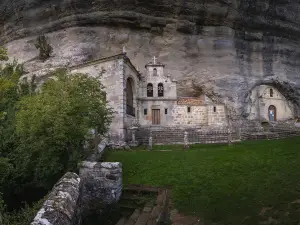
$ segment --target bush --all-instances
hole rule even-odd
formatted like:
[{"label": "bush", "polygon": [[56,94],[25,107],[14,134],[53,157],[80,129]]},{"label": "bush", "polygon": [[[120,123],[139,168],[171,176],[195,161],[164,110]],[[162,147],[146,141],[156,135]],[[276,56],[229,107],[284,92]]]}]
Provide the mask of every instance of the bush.
[{"label": "bush", "polygon": [[36,48],[39,49],[39,59],[44,60],[48,59],[49,58],[51,53],[52,53],[53,49],[50,45],[49,43],[48,45],[47,38],[43,35],[41,35],[37,37],[35,45]]},{"label": "bush", "polygon": [[96,128],[97,134],[103,134],[107,132],[111,119],[111,109],[107,107],[106,96],[104,89],[97,78],[92,78],[85,74],[77,74],[71,75],[65,70],[60,69],[54,73],[57,79],[49,80],[41,89],[40,93],[33,95],[29,95],[23,98],[18,105],[18,111],[16,117],[16,123],[17,133],[20,138],[20,144],[17,149],[15,156],[16,162],[16,168],[19,174],[23,174],[27,181],[33,182],[37,185],[46,188],[50,188],[65,171],[76,171],[78,163],[85,157],[83,147],[86,140],[86,135],[91,128]]},{"label": "bush", "polygon": [[[44,199],[41,199],[41,200],[35,203],[31,206],[30,206],[27,204],[20,210],[19,211],[7,212],[2,211],[2,222],[0,218],[1,225],[26,225],[30,224],[33,220],[38,211],[41,207],[44,201]],[[0,203],[1,205],[1,201]]]}]

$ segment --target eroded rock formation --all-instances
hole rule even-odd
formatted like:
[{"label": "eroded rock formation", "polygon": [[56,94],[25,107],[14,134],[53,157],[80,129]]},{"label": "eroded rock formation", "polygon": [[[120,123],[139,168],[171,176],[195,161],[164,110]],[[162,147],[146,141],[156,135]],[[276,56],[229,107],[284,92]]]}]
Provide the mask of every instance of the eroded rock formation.
[{"label": "eroded rock formation", "polygon": [[[299,115],[300,84],[299,67],[300,51],[298,47],[300,42],[300,3],[292,0],[279,1],[267,0],[114,0],[62,0],[51,0],[47,1],[37,0],[5,0],[0,3],[0,24],[4,26],[0,31],[0,42],[5,43],[9,50],[9,55],[17,58],[24,62],[28,71],[40,74],[44,70],[60,66],[71,65],[84,61],[121,52],[124,45],[127,49],[128,55],[140,69],[155,55],[159,57],[159,61],[166,63],[166,71],[179,81],[179,95],[183,96],[192,95],[196,96],[203,91],[217,101],[225,102],[238,115],[245,115],[245,110],[251,89],[257,85],[264,84],[273,85],[295,104],[295,110]],[[54,50],[53,57],[44,63],[35,59],[38,53],[33,44],[37,34],[46,34]]]}]

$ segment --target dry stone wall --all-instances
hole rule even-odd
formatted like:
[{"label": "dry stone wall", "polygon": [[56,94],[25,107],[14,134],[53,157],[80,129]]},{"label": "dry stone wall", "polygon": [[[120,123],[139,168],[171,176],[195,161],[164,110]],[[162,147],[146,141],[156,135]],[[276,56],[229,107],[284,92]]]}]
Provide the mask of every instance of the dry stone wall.
[{"label": "dry stone wall", "polygon": [[110,205],[118,202],[121,196],[122,190],[122,163],[111,163],[105,162],[101,163],[93,162],[83,162],[80,170],[79,174],[82,180],[82,186],[81,195],[82,203],[81,207],[84,215],[87,215],[95,211],[101,212],[107,205]]},{"label": "dry stone wall", "polygon": [[80,179],[78,175],[74,173],[66,173],[55,185],[53,189],[50,193],[47,199],[44,203],[42,207],[38,212],[31,225],[72,225],[80,220],[77,214],[79,209],[80,187]]}]

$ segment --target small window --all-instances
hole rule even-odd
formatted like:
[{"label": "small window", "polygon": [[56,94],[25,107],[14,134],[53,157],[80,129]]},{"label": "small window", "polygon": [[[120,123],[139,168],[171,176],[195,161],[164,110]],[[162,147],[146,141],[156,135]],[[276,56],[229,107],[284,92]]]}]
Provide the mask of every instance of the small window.
[{"label": "small window", "polygon": [[273,97],[273,89],[270,89],[270,97]]},{"label": "small window", "polygon": [[165,114],[168,114],[168,109],[166,107],[165,112]]},{"label": "small window", "polygon": [[158,97],[163,97],[164,95],[164,88],[162,83],[159,83],[158,86]]},{"label": "small window", "polygon": [[153,97],[153,86],[150,82],[147,86],[147,97]]},{"label": "small window", "polygon": [[157,69],[155,67],[153,70],[153,76],[157,76]]},{"label": "small window", "polygon": [[147,109],[144,109],[144,115],[147,115]]},{"label": "small window", "polygon": [[189,114],[191,111],[191,107],[187,107],[187,110]]},{"label": "small window", "polygon": [[216,112],[216,106],[213,107],[213,112]]}]

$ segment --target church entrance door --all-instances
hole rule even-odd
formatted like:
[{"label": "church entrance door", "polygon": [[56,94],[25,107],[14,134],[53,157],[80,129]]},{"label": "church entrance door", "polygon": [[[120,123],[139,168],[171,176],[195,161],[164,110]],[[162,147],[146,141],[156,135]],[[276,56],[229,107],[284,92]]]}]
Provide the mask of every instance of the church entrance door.
[{"label": "church entrance door", "polygon": [[269,117],[269,121],[276,121],[276,107],[272,105],[270,106],[269,107],[268,111]]},{"label": "church entrance door", "polygon": [[155,125],[160,124],[160,109],[152,109],[152,124]]}]

